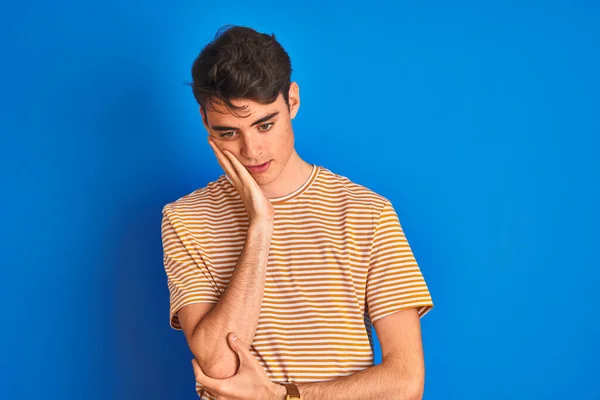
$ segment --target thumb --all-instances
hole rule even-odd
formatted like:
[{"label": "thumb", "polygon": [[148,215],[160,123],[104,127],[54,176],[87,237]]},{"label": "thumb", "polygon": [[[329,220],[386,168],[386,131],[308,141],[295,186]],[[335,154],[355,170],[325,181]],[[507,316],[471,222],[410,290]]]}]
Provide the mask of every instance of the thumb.
[{"label": "thumb", "polygon": [[242,340],[241,341],[234,332],[230,332],[227,337],[231,349],[237,353],[241,363],[241,361],[245,355],[245,351],[247,351],[247,349],[244,344]]},{"label": "thumb", "polygon": [[230,332],[227,337],[229,344],[232,349],[237,351],[238,348],[242,346],[240,346],[240,341],[236,334],[234,332]]},{"label": "thumb", "polygon": [[230,332],[227,337],[230,347],[238,356],[239,364],[236,374],[240,371],[245,364],[246,353],[246,349],[242,341],[238,338],[234,332]]}]

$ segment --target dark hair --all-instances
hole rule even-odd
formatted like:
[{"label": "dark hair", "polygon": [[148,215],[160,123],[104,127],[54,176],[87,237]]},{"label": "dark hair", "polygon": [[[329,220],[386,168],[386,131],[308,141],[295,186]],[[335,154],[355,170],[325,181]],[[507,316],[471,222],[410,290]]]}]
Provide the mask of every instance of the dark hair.
[{"label": "dark hair", "polygon": [[234,113],[242,108],[231,103],[231,99],[249,99],[262,104],[268,104],[274,102],[281,92],[286,103],[289,107],[288,95],[291,81],[291,62],[289,56],[283,48],[276,40],[274,34],[270,35],[261,33],[247,27],[230,25],[226,25],[219,29],[213,41],[204,47],[194,62],[191,71],[193,80],[190,84],[196,101],[205,109],[208,105],[214,110],[213,101],[217,100]]}]

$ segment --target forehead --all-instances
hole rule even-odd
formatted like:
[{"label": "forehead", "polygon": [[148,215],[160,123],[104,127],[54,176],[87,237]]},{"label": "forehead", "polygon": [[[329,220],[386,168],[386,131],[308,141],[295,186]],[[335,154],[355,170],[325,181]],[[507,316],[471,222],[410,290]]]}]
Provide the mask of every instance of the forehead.
[{"label": "forehead", "polygon": [[232,122],[236,121],[242,124],[255,119],[252,117],[260,117],[280,110],[282,104],[286,105],[281,93],[273,103],[266,104],[262,104],[250,99],[234,99],[230,100],[233,105],[237,107],[244,107],[239,109],[231,110],[223,103],[217,99],[212,101],[205,110],[209,121],[213,124],[220,122],[228,121]]}]

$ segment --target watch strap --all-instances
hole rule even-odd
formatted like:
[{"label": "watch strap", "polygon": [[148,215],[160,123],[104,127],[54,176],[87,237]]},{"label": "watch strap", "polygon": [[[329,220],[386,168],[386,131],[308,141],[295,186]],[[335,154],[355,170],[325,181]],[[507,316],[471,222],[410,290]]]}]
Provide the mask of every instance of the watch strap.
[{"label": "watch strap", "polygon": [[286,387],[287,393],[286,400],[301,400],[301,398],[299,390],[295,384],[290,382],[286,383],[281,383],[282,385]]}]

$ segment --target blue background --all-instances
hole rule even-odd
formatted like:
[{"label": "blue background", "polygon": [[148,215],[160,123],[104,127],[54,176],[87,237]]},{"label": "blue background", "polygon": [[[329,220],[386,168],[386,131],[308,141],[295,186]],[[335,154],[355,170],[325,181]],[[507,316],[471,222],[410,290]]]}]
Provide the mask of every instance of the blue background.
[{"label": "blue background", "polygon": [[0,391],[1,399],[195,399],[191,357],[183,335],[168,326],[168,294],[162,262],[160,229],[161,207],[215,179],[222,173],[206,141],[197,106],[187,85],[193,60],[222,24],[242,24],[275,35],[290,55],[303,102],[294,124],[298,154],[309,162],[320,164],[384,195],[394,203],[433,296],[436,307],[422,321],[426,363],[425,399],[599,399],[599,274],[600,98],[600,6],[593,1],[405,3],[251,2],[123,1],[100,2],[35,1],[5,4],[0,12],[1,62],[0,153],[2,180]]}]

